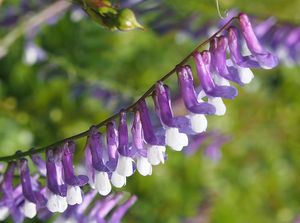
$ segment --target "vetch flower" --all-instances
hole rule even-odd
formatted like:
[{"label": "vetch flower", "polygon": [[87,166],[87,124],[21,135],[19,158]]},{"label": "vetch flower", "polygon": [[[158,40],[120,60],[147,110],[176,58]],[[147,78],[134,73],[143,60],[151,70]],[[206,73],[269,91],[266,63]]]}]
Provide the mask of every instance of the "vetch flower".
[{"label": "vetch flower", "polygon": [[42,176],[46,176],[47,171],[46,168],[46,163],[39,154],[34,154],[30,156],[33,163],[36,167],[36,168],[38,171]]},{"label": "vetch flower", "polygon": [[120,117],[118,131],[119,142],[118,151],[120,155],[118,159],[116,170],[119,175],[126,177],[131,176],[134,172],[134,161],[132,158],[135,154],[135,152],[133,148],[129,146],[128,137],[128,130],[126,120],[126,112],[122,111],[120,113]]},{"label": "vetch flower", "polygon": [[21,210],[21,205],[24,201],[24,198],[22,194],[22,189],[20,185],[15,188],[14,189],[13,182],[14,172],[16,168],[17,164],[17,163],[13,161],[8,163],[3,179],[0,186],[1,195],[0,202],[0,219],[1,221],[6,219],[7,218],[9,214],[11,214],[13,221],[19,223],[23,222],[24,218],[24,214]]},{"label": "vetch flower", "polygon": [[98,131],[96,127],[91,127],[90,130],[90,134],[88,140],[88,144],[90,145],[86,148],[90,150],[92,161],[92,165],[95,170],[94,182],[96,190],[102,195],[105,196],[110,193],[111,189],[111,186],[108,173],[109,171],[107,167],[105,166],[103,158],[104,148],[102,136]]},{"label": "vetch flower", "polygon": [[80,187],[83,186],[88,183],[88,177],[84,175],[75,176],[74,172],[73,161],[73,155],[75,151],[75,143],[72,141],[68,141],[63,147],[62,163],[63,167],[64,175],[64,182],[68,185],[67,188],[67,194],[66,199],[67,197],[67,203],[70,205],[80,204],[82,202],[82,198],[81,191]]},{"label": "vetch flower", "polygon": [[226,52],[228,44],[228,40],[225,36],[221,36],[216,38],[215,38],[211,41],[210,46],[211,58],[212,69],[218,74],[224,78],[230,81],[232,81],[242,86],[242,85],[250,83],[254,76],[253,75],[252,71],[248,68],[239,68],[239,66],[233,66],[235,65],[231,61],[226,59]]},{"label": "vetch flower", "polygon": [[113,213],[111,218],[108,221],[108,223],[120,223],[121,221],[121,220],[130,207],[137,201],[137,197],[135,196],[133,196],[126,201],[126,202],[116,209],[114,213]]},{"label": "vetch flower", "polygon": [[190,67],[191,66],[186,65],[178,68],[177,72],[179,85],[181,93],[185,106],[190,113],[189,113],[188,117],[189,117],[191,129],[196,133],[200,133],[206,131],[207,125],[207,120],[205,116],[205,114],[213,114],[217,111],[216,110],[214,106],[208,103],[203,101],[202,99],[198,100],[197,97],[196,92],[194,88],[192,71]]},{"label": "vetch flower", "polygon": [[108,160],[106,163],[106,165],[112,173],[111,176],[111,182],[115,187],[120,188],[126,185],[126,176],[123,176],[119,174],[116,170],[117,164],[118,164],[119,152],[118,154],[119,141],[118,132],[115,125],[115,122],[108,122],[106,126],[106,135],[108,151]]},{"label": "vetch flower", "polygon": [[62,173],[63,167],[62,169],[61,159],[62,153],[61,155],[61,150],[58,149],[54,152],[53,150],[49,149],[48,148],[47,155],[46,167],[47,171],[47,189],[48,187],[47,196],[47,200],[48,198],[47,205],[46,205],[50,212],[58,212],[62,213],[66,210],[68,206],[66,197],[67,193],[67,187],[64,182],[63,180]]},{"label": "vetch flower", "polygon": [[252,54],[257,60],[260,66],[265,69],[271,69],[278,65],[278,58],[269,52],[267,51],[262,47],[255,34],[251,24],[247,15],[243,13],[240,13],[238,17],[240,26],[242,33],[243,36],[249,49]]},{"label": "vetch flower", "polygon": [[97,221],[95,222],[101,222],[105,223],[106,222],[105,218],[110,212],[121,200],[124,196],[122,193],[117,193],[119,194],[112,194],[106,197],[102,200],[97,202],[96,203],[91,210],[88,215],[88,220],[92,221],[95,220]]},{"label": "vetch flower", "polygon": [[225,80],[225,84],[223,78],[218,78],[219,85],[216,85],[213,79],[210,70],[211,64],[211,56],[209,51],[204,51],[200,54],[199,52],[195,52],[193,56],[194,56],[196,67],[197,73],[201,83],[201,85],[206,95],[214,97],[221,97],[225,98],[232,99],[237,96],[237,90],[234,86],[229,86],[229,82]]},{"label": "vetch flower", "polygon": [[144,176],[153,174],[152,173],[152,167],[147,158],[147,151],[144,147],[144,140],[143,136],[142,125],[139,111],[135,111],[134,119],[133,124],[131,129],[132,137],[132,144],[136,151],[137,167],[138,172]]},{"label": "vetch flower", "polygon": [[147,153],[148,161],[153,165],[157,165],[161,163],[164,163],[165,159],[165,153],[166,149],[165,144],[165,139],[162,137],[156,136],[152,125],[151,122],[148,109],[145,100],[141,100],[138,105],[138,110],[140,114],[141,124],[142,122],[142,127],[144,135],[145,142],[147,143]]},{"label": "vetch flower", "polygon": [[33,188],[31,180],[30,171],[29,173],[28,163],[27,159],[23,158],[19,161],[20,163],[20,175],[22,188],[22,192],[25,198],[24,206],[23,209],[25,217],[32,218],[37,214],[37,207],[44,207],[46,203],[46,200],[42,193],[38,190],[34,191]]},{"label": "vetch flower", "polygon": [[165,144],[169,146],[174,150],[177,151],[181,151],[183,147],[188,145],[188,138],[186,134],[181,132],[179,127],[183,127],[181,123],[182,123],[182,118],[184,122],[183,124],[188,125],[188,122],[182,117],[183,118],[178,117],[174,119],[173,114],[171,107],[170,95],[168,87],[161,82],[156,83],[156,88],[154,92],[154,100],[156,107],[157,112],[160,119],[165,129]]}]

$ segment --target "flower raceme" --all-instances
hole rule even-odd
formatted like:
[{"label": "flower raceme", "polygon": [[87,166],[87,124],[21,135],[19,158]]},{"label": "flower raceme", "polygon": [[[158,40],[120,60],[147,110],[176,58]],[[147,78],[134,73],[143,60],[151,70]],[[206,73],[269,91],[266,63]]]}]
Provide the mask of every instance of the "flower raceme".
[{"label": "flower raceme", "polygon": [[[109,195],[114,187],[120,188],[126,185],[127,178],[138,172],[144,176],[151,175],[155,165],[163,164],[167,157],[165,149],[169,148],[175,151],[180,151],[189,144],[189,136],[204,133],[208,125],[207,116],[214,115],[220,116],[226,114],[226,107],[222,99],[234,99],[238,93],[237,88],[230,83],[234,82],[241,86],[250,83],[254,76],[250,68],[270,69],[276,66],[278,62],[277,57],[268,52],[260,43],[255,34],[247,15],[241,14],[229,22],[206,42],[210,44],[209,49],[199,52],[197,48],[172,71],[161,79],[146,92],[137,102],[96,126],[92,126],[89,130],[78,135],[87,137],[85,149],[85,175],[76,175],[73,164],[73,156],[75,152],[76,144],[72,139],[80,138],[75,136],[57,143],[57,147],[47,148],[45,162],[38,154],[30,153],[33,164],[37,167],[39,173],[31,176],[29,171],[28,162],[22,155],[13,158],[19,158],[17,162],[11,161],[8,165],[1,184],[2,195],[0,199],[0,219],[5,219],[9,213],[16,222],[22,222],[25,217],[32,218],[38,213],[48,213],[58,212],[73,213],[72,216],[81,216],[89,199],[95,195],[95,190],[102,196],[107,196],[101,204],[107,205],[107,210],[104,205],[101,212],[95,207],[95,222],[104,222],[117,223],[136,200],[135,196],[114,212],[109,221],[104,220],[105,214],[118,202],[118,198]],[[167,85],[162,82],[174,72],[177,73],[179,91],[187,111],[186,116],[175,116],[172,109],[171,92]],[[12,182],[14,171],[18,165],[22,184],[14,188]],[[206,153],[218,160],[217,147],[222,144],[223,140],[216,142]],[[146,99],[148,96],[152,96],[155,109],[155,115],[149,110]],[[242,37],[246,43],[250,55],[245,55],[241,47]],[[191,56],[194,60],[195,68],[195,75],[187,61]],[[90,184],[91,192],[84,196],[82,186]],[[41,176],[46,176],[46,185],[42,186],[38,181]],[[234,19],[238,19],[239,27],[231,26],[226,28]],[[106,132],[102,133],[97,129],[106,124]],[[194,76],[199,79],[200,85],[195,88]],[[159,119],[160,125],[154,121],[154,115]],[[70,218],[65,213],[62,218],[66,219]],[[222,35],[216,35],[225,30]],[[133,122],[128,121],[133,117]]]}]

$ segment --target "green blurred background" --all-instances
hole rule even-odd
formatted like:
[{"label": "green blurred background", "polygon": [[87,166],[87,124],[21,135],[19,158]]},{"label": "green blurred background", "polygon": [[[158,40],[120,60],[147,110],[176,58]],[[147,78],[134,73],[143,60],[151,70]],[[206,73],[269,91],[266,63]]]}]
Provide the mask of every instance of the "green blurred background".
[{"label": "green blurred background", "polygon": [[[194,222],[254,223],[294,222],[300,212],[300,77],[300,66],[287,67],[282,65],[273,70],[254,70],[256,77],[250,85],[239,89],[239,96],[233,101],[226,100],[227,112],[224,117],[209,117],[209,130],[218,129],[233,138],[222,148],[223,158],[216,163],[204,157],[201,150],[192,156],[187,156],[182,153],[168,151],[169,158],[166,164],[154,167],[153,176],[143,177],[137,174],[129,178],[125,190],[137,195],[139,199],[137,203],[129,212],[123,222],[164,223],[175,223],[199,216]],[[0,60],[0,156],[9,155],[20,149],[42,146],[85,130],[109,116],[139,97],[152,84],[171,69],[203,39],[180,38],[180,33],[175,31],[162,35],[153,31],[149,21],[156,16],[155,12],[139,15],[138,20],[147,28],[143,31],[138,30],[127,32],[108,32],[86,17],[77,22],[71,21],[73,10],[69,9],[52,25],[42,24],[33,42],[44,49],[48,56],[46,60],[32,65],[24,63],[26,33],[15,40],[9,49],[7,55]],[[282,20],[296,24],[300,24],[300,1],[268,0],[245,1],[241,0],[219,1],[222,11],[233,8],[264,18],[272,15]],[[204,24],[208,21],[219,19],[214,1],[210,0],[203,1],[195,0],[185,1],[167,0],[162,3],[176,12],[176,21],[193,13],[200,13],[199,21]],[[33,10],[21,18],[14,26],[0,28],[0,39],[21,25],[23,20],[39,12]],[[167,82],[172,88],[172,93],[176,93],[177,78],[173,77]],[[18,7],[19,1],[5,1],[1,7]],[[83,140],[78,140],[78,162],[82,158]],[[110,96],[101,96],[104,90]]]}]

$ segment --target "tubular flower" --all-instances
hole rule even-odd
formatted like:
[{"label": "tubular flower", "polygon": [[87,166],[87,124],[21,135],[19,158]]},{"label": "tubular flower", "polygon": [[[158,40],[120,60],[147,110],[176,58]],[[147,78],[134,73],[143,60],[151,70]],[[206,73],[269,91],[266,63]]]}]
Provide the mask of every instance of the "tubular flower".
[{"label": "tubular flower", "polygon": [[22,192],[24,196],[25,200],[24,205],[24,213],[25,217],[32,218],[37,214],[37,207],[44,207],[46,204],[46,200],[42,193],[39,191],[34,191],[33,188],[31,180],[30,171],[29,173],[28,163],[27,159],[23,158],[20,161],[20,175],[22,188]]},{"label": "tubular flower", "polygon": [[128,131],[126,119],[126,112],[121,112],[120,114],[119,129],[118,127],[119,137],[119,142],[118,151],[120,155],[118,161],[117,165],[116,170],[118,174],[124,177],[128,177],[132,175],[134,172],[134,160],[131,158],[133,157],[135,152],[133,148],[129,145],[128,138]]},{"label": "tubular flower", "polygon": [[150,163],[147,158],[147,151],[144,147],[144,140],[143,136],[142,125],[139,111],[136,111],[135,114],[133,124],[131,129],[132,137],[132,144],[136,151],[137,167],[138,172],[144,176],[153,174],[152,173],[152,167]]},{"label": "tubular flower", "polygon": [[116,170],[117,164],[118,164],[119,154],[118,152],[119,142],[118,132],[115,126],[115,122],[108,122],[106,128],[107,128],[106,133],[107,144],[108,150],[108,159],[109,159],[106,164],[112,173],[111,176],[111,182],[115,187],[120,188],[126,185],[126,176],[123,176],[119,174]]},{"label": "tubular flower", "polygon": [[[179,128],[184,126],[181,125],[182,121],[186,121],[179,118],[174,118],[171,106],[170,95],[169,90],[167,86],[160,82],[157,82],[154,97],[154,101],[156,105],[158,115],[166,131],[165,134],[165,144],[169,146],[174,150],[177,151],[181,151],[183,147],[188,145],[188,138],[186,134],[181,132]],[[189,124],[186,122],[182,123],[185,124]]]},{"label": "tubular flower", "polygon": [[102,195],[105,196],[110,193],[111,189],[111,186],[108,173],[110,173],[109,172],[108,168],[104,165],[103,155],[104,151],[102,136],[95,127],[91,127],[90,131],[90,135],[88,139],[89,148],[90,154],[91,152],[92,165],[95,171],[94,180],[95,187],[98,192]]},{"label": "tubular flower", "polygon": [[138,108],[138,112],[139,110],[141,120],[144,137],[147,147],[147,153],[148,161],[153,165],[157,165],[161,163],[164,163],[165,159],[165,152],[166,150],[165,145],[165,141],[163,137],[156,136],[155,133],[153,126],[152,126],[150,118],[148,109],[145,101],[143,100],[139,103]]},{"label": "tubular flower", "polygon": [[47,174],[47,186],[48,190],[47,193],[47,198],[48,200],[46,205],[50,212],[58,212],[62,213],[63,212],[67,209],[68,205],[66,197],[67,195],[67,187],[63,180],[62,173],[63,167],[62,169],[61,157],[62,155],[60,150],[54,152],[53,150],[48,150],[47,153],[47,160],[46,164]]},{"label": "tubular flower", "polygon": [[63,148],[62,162],[64,175],[64,180],[67,185],[67,203],[70,205],[80,204],[82,202],[82,198],[81,191],[80,187],[83,186],[88,183],[88,177],[84,175],[75,176],[74,172],[73,161],[73,155],[75,151],[75,142],[71,141],[65,144]]}]

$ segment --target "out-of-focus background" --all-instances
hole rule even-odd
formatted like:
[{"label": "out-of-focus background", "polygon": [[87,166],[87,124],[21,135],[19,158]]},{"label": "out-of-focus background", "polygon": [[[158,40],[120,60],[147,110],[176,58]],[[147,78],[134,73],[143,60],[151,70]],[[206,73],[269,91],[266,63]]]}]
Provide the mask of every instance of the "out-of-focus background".
[{"label": "out-of-focus background", "polygon": [[[67,3],[44,0],[2,0],[0,4],[0,156],[9,155],[20,149],[42,146],[85,130],[116,112],[136,99],[152,84],[170,70],[198,44],[216,30],[219,20],[215,1],[209,0],[201,1],[197,0],[183,1],[176,0],[114,1],[122,5],[132,8],[140,22],[145,26],[145,30],[136,30],[128,32],[110,32],[97,25],[80,9]],[[193,223],[211,222],[234,223],[274,223],[297,222],[300,210],[300,61],[293,61],[285,54],[276,70],[253,70],[255,78],[251,84],[243,88],[239,88],[239,95],[234,101],[226,100],[227,112],[225,116],[208,118],[209,125],[208,130],[213,130],[229,136],[230,140],[221,149],[222,157],[218,161],[212,160],[204,154],[205,144],[192,155],[169,151],[166,164],[155,167],[152,176],[143,177],[137,174],[131,177],[123,189],[137,195],[139,199],[125,218],[123,222],[164,223],[188,222]],[[256,25],[273,15],[284,27],[300,27],[300,0],[258,0],[254,1],[236,0],[219,1],[221,14],[225,15],[224,10],[236,9],[254,16]],[[177,80],[175,76],[166,82],[171,86],[172,95],[176,95]],[[84,140],[78,140],[77,160],[81,161]]]}]

